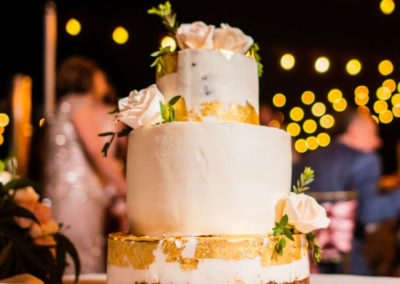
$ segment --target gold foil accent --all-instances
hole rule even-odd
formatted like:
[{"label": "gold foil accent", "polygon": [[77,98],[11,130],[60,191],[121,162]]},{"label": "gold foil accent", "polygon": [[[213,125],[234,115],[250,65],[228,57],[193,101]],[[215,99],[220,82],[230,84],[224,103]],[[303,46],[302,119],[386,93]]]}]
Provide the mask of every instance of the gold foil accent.
[{"label": "gold foil accent", "polygon": [[[294,235],[294,241],[286,239],[286,245],[282,256],[277,255],[274,249],[277,239],[272,236],[263,236],[259,235],[251,236],[217,236],[183,237],[155,238],[147,237],[137,237],[126,234],[116,233],[109,236],[108,260],[108,264],[124,267],[132,266],[137,269],[146,269],[155,261],[154,250],[161,244],[162,253],[166,255],[166,262],[175,262],[179,263],[182,270],[192,270],[197,269],[198,264],[203,259],[242,260],[260,257],[260,266],[265,267],[276,265],[287,264],[307,256],[307,242],[303,234]],[[182,257],[182,252],[187,245],[195,245],[189,241],[197,241],[193,258],[187,257]]]}]

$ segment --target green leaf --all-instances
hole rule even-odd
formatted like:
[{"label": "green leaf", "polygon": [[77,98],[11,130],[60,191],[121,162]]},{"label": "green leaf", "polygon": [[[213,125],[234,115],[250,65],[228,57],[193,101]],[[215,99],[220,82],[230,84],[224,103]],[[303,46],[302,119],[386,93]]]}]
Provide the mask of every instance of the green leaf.
[{"label": "green leaf", "polygon": [[7,205],[3,206],[7,208],[5,208],[6,213],[12,216],[17,217],[21,217],[30,219],[39,224],[39,222],[35,216],[32,212],[28,210],[23,207],[19,206],[15,203],[10,201],[11,202],[7,202]]},{"label": "green leaf", "polygon": [[99,137],[102,137],[114,135],[116,134],[113,132],[106,132],[98,134]]},{"label": "green leaf", "polygon": [[175,121],[175,111],[172,106],[169,106],[169,121],[171,122]]},{"label": "green leaf", "polygon": [[163,119],[165,120],[169,119],[166,117],[166,110],[164,105],[161,101],[160,103],[160,108],[161,114]]},{"label": "green leaf", "polygon": [[281,238],[279,241],[280,246],[283,248],[286,246],[286,239],[285,238]]},{"label": "green leaf", "polygon": [[284,217],[283,215],[280,221],[280,225],[283,227],[285,227],[288,223],[288,217],[285,213]]},{"label": "green leaf", "polygon": [[22,188],[24,188],[30,186],[37,188],[41,186],[38,183],[27,178],[18,178],[12,180],[6,184],[4,186],[4,190],[8,191],[8,190],[12,189],[16,190]]},{"label": "green leaf", "polygon": [[129,135],[129,134],[132,130],[132,128],[128,127],[125,128],[119,132],[117,133],[117,137],[123,137]]},{"label": "green leaf", "polygon": [[274,228],[273,231],[273,236],[277,236],[281,234],[282,232],[281,228]]},{"label": "green leaf", "polygon": [[177,95],[179,96],[176,96],[170,99],[168,103],[171,107],[172,106],[174,105],[178,102],[181,97],[182,96]]},{"label": "green leaf", "polygon": [[54,235],[55,239],[60,246],[62,246],[71,257],[74,263],[75,273],[75,279],[74,283],[77,283],[79,279],[80,269],[80,259],[77,251],[72,242],[67,238],[63,235],[59,233],[58,233]]},{"label": "green leaf", "polygon": [[114,114],[119,112],[119,108],[117,106],[116,108],[108,112],[108,114]]},{"label": "green leaf", "polygon": [[284,234],[289,240],[294,241],[294,238],[292,233],[290,229],[286,228],[284,228],[283,231]]}]

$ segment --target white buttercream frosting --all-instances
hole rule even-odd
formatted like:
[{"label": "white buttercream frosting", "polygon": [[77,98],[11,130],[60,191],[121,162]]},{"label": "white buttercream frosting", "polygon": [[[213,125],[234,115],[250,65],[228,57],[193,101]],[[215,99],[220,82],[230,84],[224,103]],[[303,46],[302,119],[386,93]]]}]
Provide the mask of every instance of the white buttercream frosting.
[{"label": "white buttercream frosting", "polygon": [[135,129],[144,126],[148,126],[160,122],[162,119],[160,108],[160,102],[164,104],[164,98],[163,96],[155,84],[154,84],[149,87],[145,89],[139,91],[135,90],[130,93],[128,97],[121,99],[118,104],[119,112],[117,116],[117,119],[129,126]]},{"label": "white buttercream frosting", "polygon": [[289,193],[291,178],[291,164],[290,137],[286,132],[279,129],[240,123],[218,122],[209,123],[183,122],[174,122],[161,125],[141,128],[132,132],[129,139],[127,168],[128,190],[128,213],[131,232],[137,235],[161,236],[166,235],[207,235],[264,234],[271,233],[274,226],[276,202]]}]

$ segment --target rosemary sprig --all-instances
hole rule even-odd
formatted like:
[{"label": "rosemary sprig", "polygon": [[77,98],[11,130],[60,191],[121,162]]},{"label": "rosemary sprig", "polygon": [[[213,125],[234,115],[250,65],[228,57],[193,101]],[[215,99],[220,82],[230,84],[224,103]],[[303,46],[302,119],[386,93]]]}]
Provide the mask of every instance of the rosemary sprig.
[{"label": "rosemary sprig", "polygon": [[306,236],[308,243],[308,249],[312,256],[314,263],[316,264],[320,261],[321,257],[321,249],[318,244],[314,233],[310,232],[311,233],[307,233]]},{"label": "rosemary sprig", "polygon": [[156,15],[160,17],[162,21],[163,24],[169,32],[173,35],[175,35],[177,31],[178,27],[178,23],[176,20],[176,14],[172,9],[172,7],[169,1],[166,1],[165,4],[159,4],[158,7],[153,7],[146,12],[150,15]]},{"label": "rosemary sprig", "polygon": [[170,122],[176,121],[175,115],[175,111],[173,107],[181,97],[182,96],[176,96],[172,98],[171,98],[167,104],[165,106],[161,101],[160,104],[160,109],[163,120],[160,124]]},{"label": "rosemary sprig", "polygon": [[257,62],[258,70],[258,76],[261,77],[262,77],[263,71],[263,65],[261,62],[261,57],[259,54],[259,50],[260,50],[259,46],[256,42],[252,44],[246,54],[246,55],[251,57]]},{"label": "rosemary sprig", "polygon": [[155,57],[155,59],[151,65],[149,66],[152,67],[156,67],[156,71],[157,73],[161,73],[163,69],[165,64],[163,56],[168,54],[172,53],[170,46],[162,47],[160,46],[159,50],[152,53],[151,56],[151,57]]},{"label": "rosemary sprig", "polygon": [[293,232],[293,228],[288,227],[288,215],[283,215],[279,222],[275,223],[275,227],[273,229],[273,236],[276,237],[275,251],[281,256],[283,255],[283,249],[284,249],[286,245],[286,241],[285,237],[292,241],[294,241]]},{"label": "rosemary sprig", "polygon": [[106,137],[108,136],[109,138],[105,144],[104,145],[101,151],[104,157],[107,157],[108,151],[116,136],[119,137],[127,136],[133,128],[126,126],[125,128],[118,132],[106,132],[98,134],[99,137]]},{"label": "rosemary sprig", "polygon": [[300,178],[297,182],[297,186],[293,185],[293,191],[298,194],[303,192],[309,189],[308,185],[314,180],[314,172],[310,167],[306,167],[303,173],[301,173]]}]

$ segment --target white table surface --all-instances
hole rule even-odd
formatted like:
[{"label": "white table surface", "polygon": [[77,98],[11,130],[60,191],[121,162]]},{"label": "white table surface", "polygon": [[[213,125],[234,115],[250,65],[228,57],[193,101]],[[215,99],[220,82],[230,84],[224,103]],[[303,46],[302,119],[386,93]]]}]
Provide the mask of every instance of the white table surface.
[{"label": "white table surface", "polygon": [[[316,274],[312,274],[310,278],[312,284],[400,284],[400,278],[384,277],[368,277],[364,276],[342,275],[336,275]],[[85,275],[81,275],[79,283],[83,283],[87,282],[94,281],[101,283],[106,281],[106,274],[87,274]],[[72,275],[64,276],[64,280],[71,280],[73,279]]]}]

